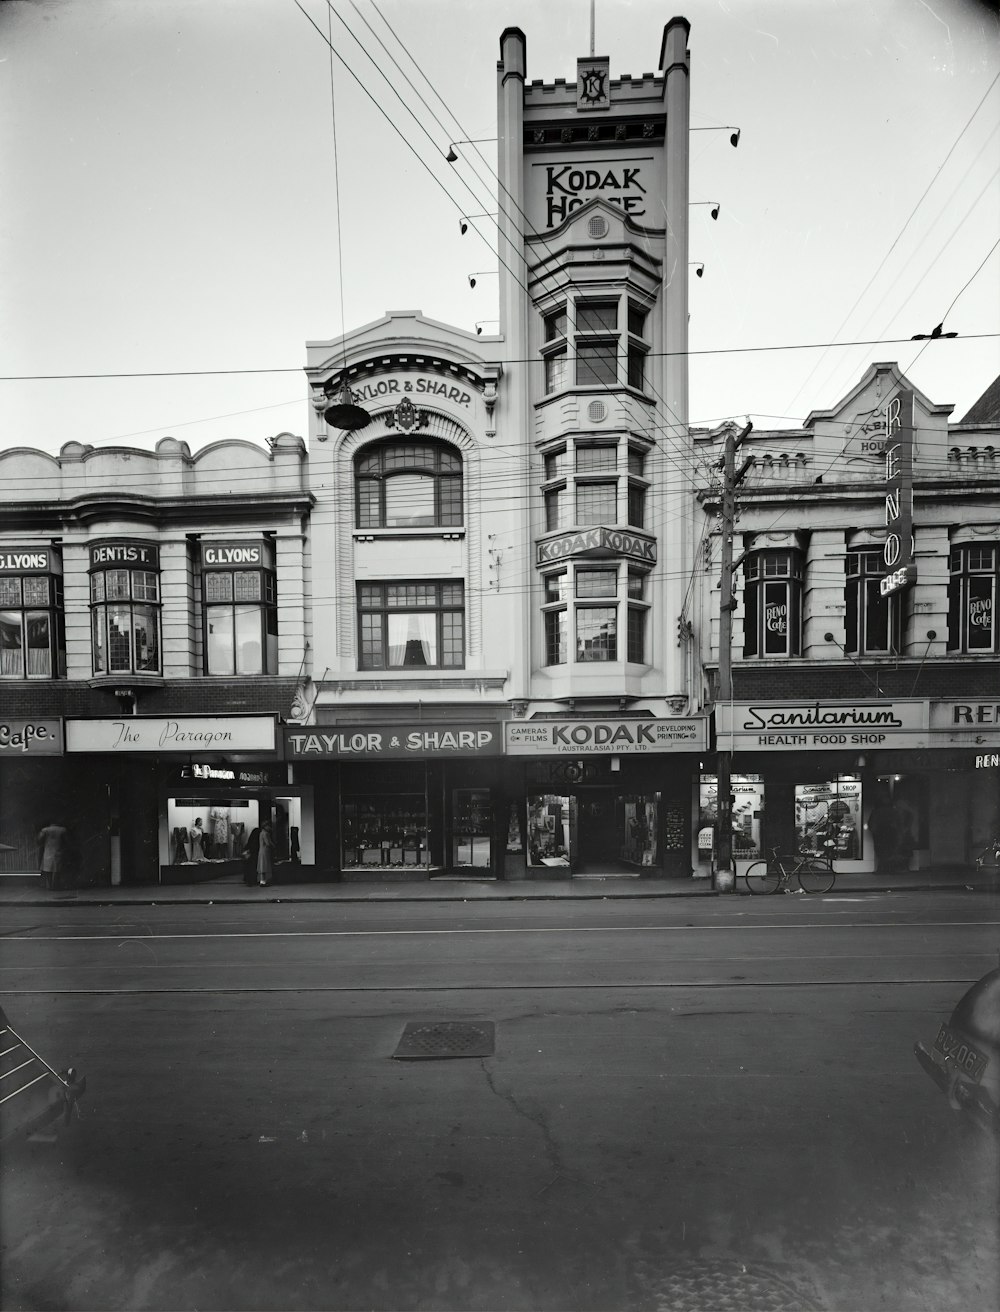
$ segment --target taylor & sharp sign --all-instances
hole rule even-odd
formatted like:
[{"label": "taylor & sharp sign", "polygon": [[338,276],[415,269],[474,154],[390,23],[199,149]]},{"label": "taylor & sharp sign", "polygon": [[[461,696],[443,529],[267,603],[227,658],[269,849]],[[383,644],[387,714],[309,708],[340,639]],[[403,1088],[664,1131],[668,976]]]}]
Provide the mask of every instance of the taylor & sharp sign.
[{"label": "taylor & sharp sign", "polygon": [[927,700],[877,700],[856,702],[818,701],[803,703],[781,702],[722,703],[715,709],[718,744],[720,749],[747,750],[787,750],[849,748],[925,747],[929,745],[929,714]]},{"label": "taylor & sharp sign", "polygon": [[157,753],[221,751],[225,752],[252,751],[273,752],[275,747],[275,720],[268,716],[226,717],[179,717],[173,718],[127,716],[113,719],[66,719],[66,752],[106,752],[123,755],[151,752]]},{"label": "taylor & sharp sign", "polygon": [[421,759],[425,757],[490,756],[500,754],[502,739],[499,724],[425,724],[381,725],[343,725],[285,730],[286,755],[289,760],[333,758],[358,759]]},{"label": "taylor & sharp sign", "polygon": [[702,717],[684,719],[640,720],[553,720],[511,721],[505,723],[505,750],[508,755],[584,755],[590,753],[613,755],[652,753],[676,750],[705,750],[707,746],[707,722]]},{"label": "taylor & sharp sign", "polygon": [[0,756],[23,755],[61,755],[63,751],[63,738],[61,721],[57,719],[34,719],[0,719]]}]

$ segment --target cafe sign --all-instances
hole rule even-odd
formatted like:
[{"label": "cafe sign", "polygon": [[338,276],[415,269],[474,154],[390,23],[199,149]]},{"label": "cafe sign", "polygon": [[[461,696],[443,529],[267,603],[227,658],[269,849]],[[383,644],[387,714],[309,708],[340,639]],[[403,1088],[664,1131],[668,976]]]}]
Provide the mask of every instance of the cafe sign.
[{"label": "cafe sign", "polygon": [[19,719],[0,719],[0,759],[25,755],[61,755],[63,751],[62,723],[59,719]]},{"label": "cafe sign", "polygon": [[744,702],[720,704],[715,708],[717,744],[720,749],[742,751],[853,748],[925,747],[929,745],[929,714],[927,700],[885,700],[868,701]]},{"label": "cafe sign", "polygon": [[885,524],[887,533],[883,551],[885,573],[880,582],[881,596],[887,596],[912,586],[916,580],[916,567],[912,559],[912,511],[913,505],[912,460],[914,429],[914,400],[912,391],[905,391],[892,398],[886,408],[885,477]]},{"label": "cafe sign", "polygon": [[268,716],[224,717],[178,717],[170,718],[135,716],[126,716],[112,719],[66,719],[66,752],[87,752],[110,753],[121,756],[145,753],[177,753],[275,751],[275,720]]},{"label": "cafe sign", "polygon": [[302,759],[422,759],[426,758],[495,756],[501,753],[502,739],[499,724],[436,723],[421,723],[372,727],[371,724],[300,728],[285,728],[286,759]]},{"label": "cafe sign", "polygon": [[987,747],[1000,746],[1000,700],[994,699],[957,699],[932,702],[930,707],[931,727],[935,740],[940,743],[942,739],[950,746]]},{"label": "cafe sign", "polygon": [[620,719],[511,721],[505,724],[505,748],[507,754],[537,756],[602,754],[611,755],[659,753],[680,750],[705,750],[707,746],[707,721],[701,717],[684,719],[624,720]]}]

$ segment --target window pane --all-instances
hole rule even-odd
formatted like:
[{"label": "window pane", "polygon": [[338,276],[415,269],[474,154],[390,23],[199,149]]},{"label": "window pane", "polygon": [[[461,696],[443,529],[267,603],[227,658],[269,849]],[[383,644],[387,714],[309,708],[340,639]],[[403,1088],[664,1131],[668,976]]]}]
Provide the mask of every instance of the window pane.
[{"label": "window pane", "polygon": [[432,475],[415,473],[395,474],[386,480],[385,487],[386,514],[385,527],[401,527],[434,526],[434,495],[435,481]]},{"label": "window pane", "polygon": [[15,676],[22,676],[24,672],[22,641],[22,617],[20,612],[0,612],[0,675]]},{"label": "window pane", "polygon": [[109,672],[132,671],[131,613],[128,607],[122,608],[108,607],[106,611],[108,627],[108,668]]},{"label": "window pane", "polygon": [[645,366],[646,352],[641,348],[629,345],[627,359],[628,368],[627,379],[629,385],[637,390],[643,390],[645,379]]},{"label": "window pane", "polygon": [[577,347],[577,386],[600,385],[614,385],[617,381],[617,371],[616,344],[612,342],[587,344],[581,342]]},{"label": "window pane", "polygon": [[576,594],[577,598],[617,596],[617,569],[586,569],[578,568],[576,572]]},{"label": "window pane", "polygon": [[554,313],[544,315],[545,341],[551,341],[566,335],[567,317],[565,306]]},{"label": "window pane", "polygon": [[557,573],[546,575],[544,581],[546,602],[563,602],[567,600],[568,594],[568,573],[564,570]]},{"label": "window pane", "polygon": [[789,648],[789,607],[788,584],[784,582],[769,582],[764,585],[763,625],[764,629],[764,654],[787,655]]},{"label": "window pane", "polygon": [[106,612],[104,607],[98,607],[92,613],[92,648],[94,673],[100,673],[107,672],[106,623]]},{"label": "window pane", "polygon": [[27,672],[29,676],[52,676],[51,645],[51,624],[49,615],[43,612],[26,615],[25,622],[27,641]]},{"label": "window pane", "polygon": [[566,509],[569,503],[565,490],[560,489],[545,493],[546,525],[546,531],[556,530],[565,527],[567,522]]},{"label": "window pane", "polygon": [[563,388],[566,384],[567,356],[564,350],[545,357],[545,390],[548,394]]},{"label": "window pane", "polygon": [[233,597],[233,575],[229,572],[222,573],[216,572],[204,574],[205,603],[232,601]]},{"label": "window pane", "polygon": [[134,571],[132,577],[133,599],[147,601],[157,601],[159,576],[154,572]]},{"label": "window pane", "polygon": [[235,661],[233,627],[233,609],[227,606],[210,607],[206,611],[206,620],[207,674],[212,675],[231,675],[235,673]]},{"label": "window pane", "polygon": [[367,613],[360,616],[361,645],[361,664],[363,668],[384,668],[385,662],[382,637],[382,617],[378,614]]},{"label": "window pane", "polygon": [[566,450],[547,454],[544,458],[544,480],[548,481],[565,476],[568,462]]},{"label": "window pane", "polygon": [[125,570],[110,570],[104,572],[107,600],[120,600],[129,598],[129,572]]},{"label": "window pane", "polygon": [[464,598],[464,585],[461,583],[447,583],[441,585],[441,601],[444,606],[455,606],[462,607]]},{"label": "window pane", "polygon": [[19,608],[22,604],[21,587],[21,578],[5,576],[0,578],[0,606]]},{"label": "window pane", "polygon": [[576,523],[583,525],[609,523],[617,523],[617,483],[596,483],[578,484],[576,488]]},{"label": "window pane", "polygon": [[647,612],[638,608],[630,607],[628,612],[627,653],[627,658],[630,662],[645,663],[645,632]]},{"label": "window pane", "polygon": [[647,315],[647,311],[636,306],[630,302],[628,309],[628,331],[637,336],[643,335]]},{"label": "window pane", "polygon": [[565,610],[545,612],[544,618],[545,632],[545,665],[564,664],[568,659],[567,635],[568,631],[567,614]]},{"label": "window pane", "polygon": [[256,571],[243,570],[234,572],[234,600],[244,602],[261,600],[261,574]]},{"label": "window pane", "polygon": [[968,611],[967,615],[968,629],[967,647],[970,652],[979,651],[990,651],[994,649],[994,612],[995,577],[975,576],[968,579]]},{"label": "window pane", "polygon": [[889,605],[891,598],[881,596],[879,579],[867,579],[859,585],[863,588],[864,620],[864,651],[869,654],[887,653],[890,649],[889,634]]},{"label": "window pane", "polygon": [[359,603],[362,607],[367,608],[377,607],[381,606],[383,597],[383,589],[381,585],[359,585]]},{"label": "window pane", "polygon": [[442,526],[455,526],[460,525],[464,522],[463,509],[463,485],[460,477],[449,476],[442,478],[439,482],[440,506],[440,514],[438,522]]},{"label": "window pane", "polygon": [[616,607],[580,607],[576,613],[577,635],[577,662],[599,662],[616,660]]},{"label": "window pane", "polygon": [[43,575],[23,578],[23,597],[25,606],[42,607],[49,605],[49,579]]},{"label": "window pane", "polygon": [[424,667],[437,665],[437,622],[434,614],[408,613],[392,613],[387,617],[390,667]]},{"label": "window pane", "polygon": [[628,492],[628,522],[630,526],[644,527],[646,492],[645,488],[630,485]]},{"label": "window pane", "polygon": [[160,663],[158,622],[159,618],[157,608],[138,605],[133,607],[134,615],[135,649],[135,670],[158,671]]},{"label": "window pane", "polygon": [[255,606],[236,606],[234,612],[236,647],[236,674],[255,674],[264,673],[262,642],[262,608]]},{"label": "window pane", "polygon": [[634,570],[630,569],[628,576],[628,594],[630,598],[643,599],[645,595],[645,590],[647,575],[645,571]]},{"label": "window pane", "polygon": [[617,447],[612,445],[603,445],[599,446],[577,446],[575,451],[576,469],[578,473],[585,473],[612,470],[617,468]]},{"label": "window pane", "polygon": [[615,330],[618,324],[618,302],[601,303],[597,302],[578,302],[576,308],[576,326],[578,331],[582,332]]},{"label": "window pane", "polygon": [[358,483],[358,528],[381,527],[380,496],[380,483],[373,479],[361,478]]},{"label": "window pane", "polygon": [[102,602],[105,598],[105,578],[103,573],[96,573],[91,576],[91,598],[92,602]]},{"label": "window pane", "polygon": [[630,447],[628,453],[628,470],[629,474],[641,477],[644,475],[645,453],[635,448]]},{"label": "window pane", "polygon": [[449,668],[461,668],[464,664],[464,615],[460,612],[445,612],[442,617],[442,666]]}]

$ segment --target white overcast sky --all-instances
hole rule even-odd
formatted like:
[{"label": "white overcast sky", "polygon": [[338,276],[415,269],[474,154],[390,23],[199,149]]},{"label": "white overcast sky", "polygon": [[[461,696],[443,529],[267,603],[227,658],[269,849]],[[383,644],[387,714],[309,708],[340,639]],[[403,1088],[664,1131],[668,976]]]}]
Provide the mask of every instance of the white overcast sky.
[{"label": "white overcast sky", "polygon": [[[169,433],[197,447],[225,438],[308,432],[303,344],[410,308],[470,330],[497,315],[495,277],[469,288],[466,274],[496,269],[496,255],[475,231],[460,237],[458,216],[496,208],[465,160],[452,168],[443,159],[449,139],[496,136],[495,69],[502,29],[519,25],[527,36],[528,78],[574,78],[576,57],[589,53],[589,0],[336,0],[329,22],[339,59],[333,61],[343,276],[341,309],[330,65],[327,0],[296,0],[8,0],[0,5],[0,369],[4,376],[286,369],[235,376],[0,381],[0,446],[37,446],[54,452],[69,440],[148,447]],[[960,417],[1000,371],[1000,41],[996,3],[961,0],[596,0],[596,53],[610,55],[612,76],[656,69],[664,23],[678,13],[691,21],[692,126],[737,125],[743,134],[737,151],[722,130],[692,136],[692,200],[720,201],[721,217],[712,223],[707,205],[692,210],[691,260],[705,263],[704,278],[691,280],[691,419],[699,425],[750,414],[758,427],[787,426],[836,403],[872,361],[897,360],[919,388]],[[729,354],[723,349],[871,340],[884,345]],[[909,343],[945,318],[960,340]],[[446,127],[439,127],[379,43],[383,43]],[[417,113],[418,127],[381,74]]]}]

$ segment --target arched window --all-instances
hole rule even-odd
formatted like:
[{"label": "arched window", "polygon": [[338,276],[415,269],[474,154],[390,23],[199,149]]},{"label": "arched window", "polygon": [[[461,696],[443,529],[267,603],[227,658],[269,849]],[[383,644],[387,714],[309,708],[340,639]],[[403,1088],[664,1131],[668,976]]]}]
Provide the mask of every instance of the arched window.
[{"label": "arched window", "polygon": [[461,456],[445,443],[387,442],[374,447],[368,447],[355,458],[356,522],[359,529],[378,528],[455,527],[463,524],[463,489]]}]

